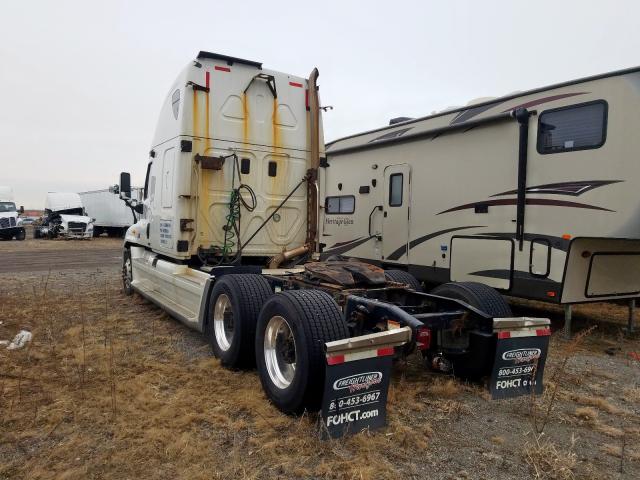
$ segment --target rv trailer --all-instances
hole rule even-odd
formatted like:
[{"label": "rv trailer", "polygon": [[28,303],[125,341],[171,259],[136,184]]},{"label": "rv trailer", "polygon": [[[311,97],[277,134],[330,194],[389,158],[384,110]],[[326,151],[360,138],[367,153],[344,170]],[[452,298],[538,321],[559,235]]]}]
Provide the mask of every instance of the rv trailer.
[{"label": "rv trailer", "polygon": [[[376,387],[383,377],[381,363],[393,356],[419,351],[430,368],[469,377],[493,375],[496,396],[520,394],[542,389],[542,374],[550,331],[548,319],[513,318],[508,305],[494,289],[472,282],[447,286],[433,294],[423,293],[416,279],[409,274],[355,261],[318,261],[318,185],[317,172],[324,154],[320,105],[317,93],[317,69],[306,78],[264,69],[261,63],[202,51],[179,75],[165,97],[148,161],[142,201],[131,199],[130,175],[123,171],[117,190],[120,196],[141,217],[126,232],[123,255],[123,284],[126,294],[139,293],[185,324],[205,334],[216,357],[227,367],[257,366],[264,391],[277,408],[290,413],[319,408],[324,392],[344,392],[359,375],[345,377],[342,387],[332,387],[327,371],[346,362],[351,369],[362,368],[362,379],[375,372],[375,378],[353,387],[378,399]],[[506,377],[501,349],[532,352],[528,359],[537,364],[526,371],[521,383]]]},{"label": "rv trailer", "polygon": [[638,297],[640,290],[640,204],[636,198],[640,187],[640,170],[637,160],[640,138],[635,132],[640,125],[640,68],[633,68],[479,102],[416,119],[409,119],[328,143],[320,174],[321,196],[321,249],[323,258],[345,256],[396,269],[404,269],[431,286],[448,282],[480,282],[512,296],[565,304]]}]

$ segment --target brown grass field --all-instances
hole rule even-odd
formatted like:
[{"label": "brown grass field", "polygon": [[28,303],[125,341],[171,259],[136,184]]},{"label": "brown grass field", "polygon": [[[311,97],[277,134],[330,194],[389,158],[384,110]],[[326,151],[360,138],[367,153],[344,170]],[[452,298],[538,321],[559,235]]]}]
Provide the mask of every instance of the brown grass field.
[{"label": "brown grass field", "polygon": [[[631,354],[640,352],[640,341],[621,338],[618,319],[627,311],[621,306],[598,307],[584,314],[590,323],[606,325],[568,343],[554,333],[547,364],[545,395],[493,402],[482,385],[471,385],[424,370],[417,355],[396,366],[390,392],[388,428],[374,432],[362,432],[347,439],[320,441],[316,414],[293,417],[283,415],[266,401],[255,371],[228,371],[221,367],[202,338],[141,298],[121,293],[118,266],[108,265],[96,268],[73,268],[53,271],[7,272],[0,275],[0,339],[11,339],[23,326],[33,331],[33,342],[23,350],[9,351],[0,346],[0,479],[217,479],[316,478],[320,479],[475,478],[640,478],[640,364]],[[117,256],[120,243],[99,238],[76,248],[112,248]],[[0,259],[9,263],[17,245],[14,241],[0,244]],[[45,242],[49,246],[34,250],[34,257],[56,248],[56,242]],[[525,305],[530,314],[541,315],[545,311]],[[66,250],[70,242],[57,242]],[[614,346],[613,356],[604,352]]]}]

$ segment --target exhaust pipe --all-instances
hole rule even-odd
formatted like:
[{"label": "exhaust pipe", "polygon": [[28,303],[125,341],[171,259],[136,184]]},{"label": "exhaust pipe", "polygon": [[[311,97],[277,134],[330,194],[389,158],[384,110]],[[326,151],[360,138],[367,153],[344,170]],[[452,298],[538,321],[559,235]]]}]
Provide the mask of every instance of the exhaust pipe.
[{"label": "exhaust pipe", "polygon": [[309,119],[308,123],[310,131],[310,166],[307,177],[307,233],[306,244],[310,247],[315,246],[318,232],[317,225],[318,216],[317,212],[318,206],[318,190],[316,186],[320,161],[320,109],[317,88],[317,79],[319,75],[318,69],[314,68],[309,77],[308,83]]},{"label": "exhaust pipe", "polygon": [[310,248],[310,244],[305,244],[305,245],[283,252],[275,256],[269,261],[268,266],[269,269],[277,269],[281,264],[287,260],[300,256],[309,252]]}]

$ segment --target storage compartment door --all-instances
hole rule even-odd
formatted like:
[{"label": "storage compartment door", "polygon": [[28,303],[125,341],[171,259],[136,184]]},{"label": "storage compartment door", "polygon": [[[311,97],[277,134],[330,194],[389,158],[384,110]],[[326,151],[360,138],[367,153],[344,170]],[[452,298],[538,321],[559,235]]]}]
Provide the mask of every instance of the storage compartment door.
[{"label": "storage compartment door", "polygon": [[601,253],[597,252],[592,255],[588,275],[586,296],[589,298],[607,296],[632,295],[637,295],[640,291],[640,252],[631,252],[627,253],[613,252],[609,253],[605,252]]},{"label": "storage compartment door", "polygon": [[513,266],[513,241],[509,239],[468,237],[453,237],[451,244],[451,264],[450,275],[451,281],[472,281],[482,283],[497,289],[508,290],[511,286],[511,282]]}]

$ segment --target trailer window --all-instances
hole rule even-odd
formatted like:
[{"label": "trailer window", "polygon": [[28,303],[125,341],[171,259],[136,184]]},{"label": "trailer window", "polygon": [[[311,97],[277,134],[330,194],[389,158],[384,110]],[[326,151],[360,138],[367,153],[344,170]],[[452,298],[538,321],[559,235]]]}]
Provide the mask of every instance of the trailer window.
[{"label": "trailer window", "polygon": [[556,153],[569,151],[600,148],[606,141],[607,103],[603,101],[597,101],[545,111],[539,116],[537,147],[538,152],[542,154]]},{"label": "trailer window", "polygon": [[334,196],[332,197],[327,197],[325,203],[325,209],[327,214],[350,214],[354,213],[355,207],[355,196]]},{"label": "trailer window", "polygon": [[403,201],[403,173],[395,173],[390,176],[389,181],[389,206],[393,207],[397,207],[402,205]]}]

